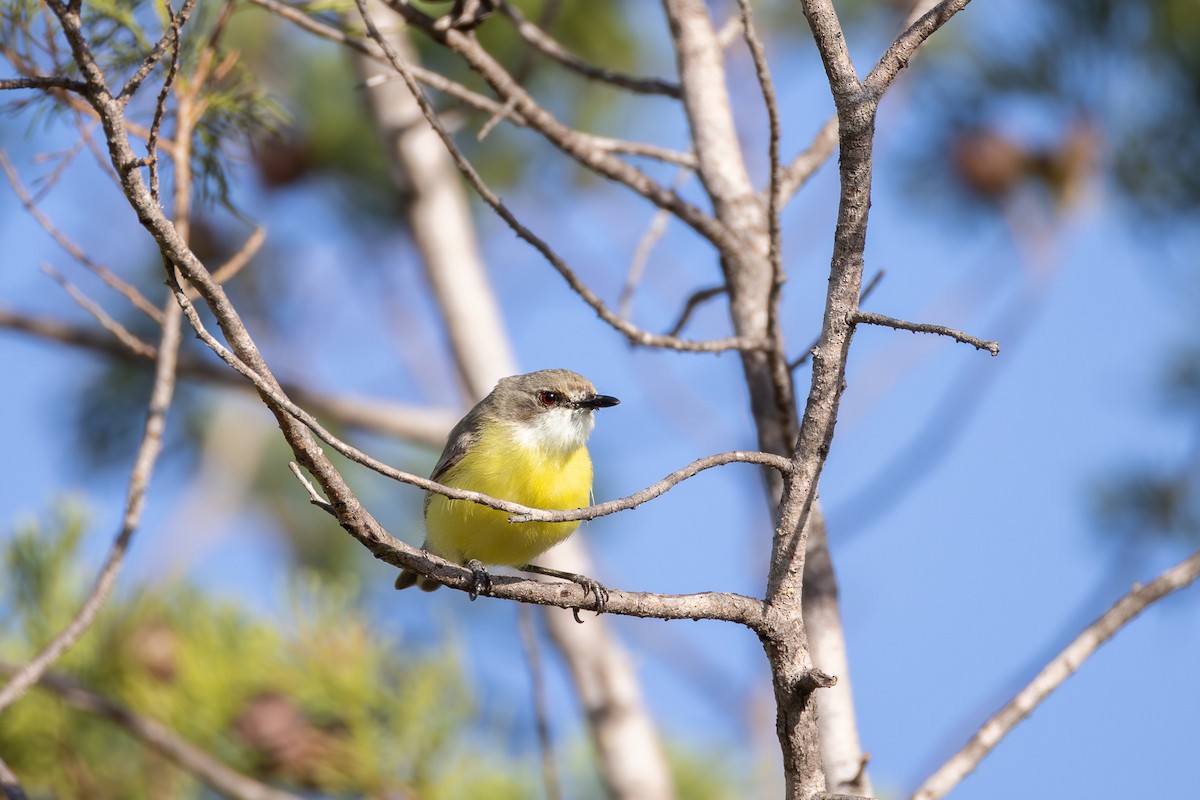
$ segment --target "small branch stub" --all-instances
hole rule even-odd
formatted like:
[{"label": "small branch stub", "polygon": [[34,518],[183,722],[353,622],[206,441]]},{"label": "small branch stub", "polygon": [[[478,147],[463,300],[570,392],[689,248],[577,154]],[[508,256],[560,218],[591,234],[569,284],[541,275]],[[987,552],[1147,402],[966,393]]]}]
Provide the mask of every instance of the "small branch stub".
[{"label": "small branch stub", "polygon": [[851,320],[856,324],[865,323],[918,333],[927,333],[949,337],[964,344],[968,344],[980,350],[986,350],[993,356],[998,356],[1001,347],[997,342],[978,338],[957,330],[944,326],[933,324],[911,322],[890,317],[878,313],[856,311]]}]

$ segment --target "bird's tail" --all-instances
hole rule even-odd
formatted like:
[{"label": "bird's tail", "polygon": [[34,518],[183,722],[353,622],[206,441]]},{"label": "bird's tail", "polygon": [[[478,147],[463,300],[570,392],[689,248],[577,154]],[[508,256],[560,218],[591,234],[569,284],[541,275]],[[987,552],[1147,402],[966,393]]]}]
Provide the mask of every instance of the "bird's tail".
[{"label": "bird's tail", "polygon": [[431,592],[439,588],[441,584],[434,580],[417,572],[407,569],[402,569],[395,581],[394,585],[396,590],[402,590],[415,585],[423,591],[427,592]]}]

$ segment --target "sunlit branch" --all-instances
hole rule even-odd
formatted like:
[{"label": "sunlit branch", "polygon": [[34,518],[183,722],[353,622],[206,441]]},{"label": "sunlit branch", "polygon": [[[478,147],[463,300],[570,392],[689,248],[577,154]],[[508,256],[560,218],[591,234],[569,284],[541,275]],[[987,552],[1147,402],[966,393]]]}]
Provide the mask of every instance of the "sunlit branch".
[{"label": "sunlit branch", "polygon": [[1106,642],[1155,602],[1190,585],[1200,577],[1200,551],[1164,572],[1147,585],[1137,585],[1083,631],[1042,669],[1034,679],[980,728],[965,746],[929,777],[913,795],[911,800],[939,800],[975,769],[986,755],[1012,730],[1073,674]]},{"label": "sunlit branch", "polygon": [[970,345],[980,350],[986,350],[994,356],[999,354],[1000,347],[997,342],[984,340],[945,326],[925,323],[916,323],[893,318],[880,314],[860,311],[855,312],[854,323],[863,323],[889,327],[894,329],[945,336]]}]

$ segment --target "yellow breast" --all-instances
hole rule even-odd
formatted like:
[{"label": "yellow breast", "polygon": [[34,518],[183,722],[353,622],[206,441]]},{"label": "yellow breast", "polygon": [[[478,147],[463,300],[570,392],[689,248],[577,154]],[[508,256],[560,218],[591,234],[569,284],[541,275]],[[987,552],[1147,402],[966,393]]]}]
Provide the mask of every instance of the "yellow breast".
[{"label": "yellow breast", "polygon": [[[441,477],[441,482],[451,486],[477,491],[532,507],[551,510],[572,509],[586,506],[590,502],[593,472],[587,448],[582,446],[568,453],[553,452],[521,443],[501,427],[491,426],[481,429],[472,449]],[[579,522],[549,523],[508,523],[508,513],[464,501],[450,500],[440,495],[432,495],[426,509],[427,549],[457,563],[475,559],[487,564],[522,566],[565,539],[578,528]]]}]

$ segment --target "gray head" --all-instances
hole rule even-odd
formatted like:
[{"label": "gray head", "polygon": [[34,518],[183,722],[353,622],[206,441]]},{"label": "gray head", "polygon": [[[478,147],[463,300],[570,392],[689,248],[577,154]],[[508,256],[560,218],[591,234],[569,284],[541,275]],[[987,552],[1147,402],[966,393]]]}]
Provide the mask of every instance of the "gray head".
[{"label": "gray head", "polygon": [[597,393],[593,384],[582,375],[565,369],[549,369],[501,379],[493,391],[480,405],[489,418],[509,424],[520,441],[528,445],[550,450],[571,452],[584,444],[594,425],[593,413],[596,409],[618,405],[618,398]]}]

